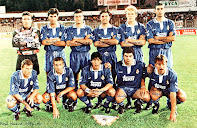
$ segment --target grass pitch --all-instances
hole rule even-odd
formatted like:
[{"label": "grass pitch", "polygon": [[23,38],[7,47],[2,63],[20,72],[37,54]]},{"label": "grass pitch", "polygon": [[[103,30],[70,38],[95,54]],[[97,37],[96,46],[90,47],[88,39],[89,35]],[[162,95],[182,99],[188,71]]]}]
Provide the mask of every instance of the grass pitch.
[{"label": "grass pitch", "polygon": [[[187,94],[188,98],[186,102],[178,106],[178,110],[177,123],[172,123],[168,120],[170,115],[170,111],[166,107],[166,98],[162,97],[160,101],[160,109],[158,115],[152,115],[151,110],[147,111],[143,110],[140,114],[134,114],[135,109],[131,109],[120,115],[118,120],[109,127],[125,128],[129,127],[150,128],[148,127],[163,128],[193,128],[197,127],[197,100],[196,96],[197,82],[197,54],[196,50],[197,50],[196,36],[177,36],[172,48],[174,67],[173,65],[173,69],[177,72],[178,76],[178,84],[179,88],[183,89]],[[102,109],[92,110],[92,114],[86,114],[82,112],[81,108],[86,106],[78,99],[78,105],[75,111],[71,113],[63,109],[61,103],[57,105],[60,113],[60,119],[52,119],[52,113],[49,113],[44,110],[45,106],[42,102],[40,106],[42,110],[40,112],[36,111],[33,111],[33,117],[29,118],[22,112],[21,112],[19,121],[14,121],[13,118],[12,112],[7,109],[6,104],[6,98],[9,94],[10,82],[10,78],[12,74],[15,70],[17,55],[16,50],[12,48],[10,36],[6,36],[5,39],[0,39],[0,70],[1,74],[0,81],[0,87],[1,91],[0,96],[1,100],[0,105],[0,127],[36,127],[40,128],[55,127],[67,127],[72,128],[82,127],[87,128],[98,127],[102,127],[95,122],[91,116],[95,114],[102,114],[106,115]],[[40,88],[39,93],[44,93],[46,86],[46,77],[44,69],[44,58],[45,52],[42,45],[39,55],[38,53],[41,74],[38,77]],[[144,60],[147,65],[148,63],[148,49],[146,44],[143,48],[144,56]],[[65,51],[67,59],[67,63],[69,66],[69,60],[70,48],[66,46]],[[118,45],[117,51],[117,55],[119,61],[121,58],[122,49]],[[118,115],[117,111],[112,110],[110,115]],[[97,49],[93,46],[91,48],[91,53]],[[92,103],[96,102],[95,98]],[[145,80],[148,81],[148,79]]]}]

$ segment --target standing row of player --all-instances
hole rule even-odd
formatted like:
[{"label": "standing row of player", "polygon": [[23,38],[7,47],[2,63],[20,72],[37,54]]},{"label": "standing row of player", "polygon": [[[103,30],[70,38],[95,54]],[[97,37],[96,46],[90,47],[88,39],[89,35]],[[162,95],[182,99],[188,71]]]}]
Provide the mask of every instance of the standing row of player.
[{"label": "standing row of player", "polygon": [[[61,102],[59,98],[63,96],[63,94],[67,94],[69,111],[73,111],[73,108],[76,104],[76,95],[87,105],[86,112],[89,112],[92,107],[88,97],[99,97],[97,107],[102,103],[103,96],[100,94],[108,95],[106,103],[104,104],[107,113],[110,112],[109,107],[110,102],[115,101],[113,97],[115,96],[116,102],[120,104],[119,113],[123,113],[123,102],[124,98],[129,97],[140,99],[147,93],[145,100],[147,103],[150,99],[148,91],[149,90],[141,89],[143,91],[137,91],[140,87],[145,88],[142,72],[144,72],[143,65],[143,53],[141,48],[146,42],[148,40],[150,49],[149,56],[149,63],[153,65],[155,64],[154,60],[158,55],[162,54],[166,56],[167,58],[159,56],[160,57],[165,59],[157,59],[163,62],[163,66],[167,62],[169,67],[172,67],[172,60],[171,49],[172,43],[175,39],[175,30],[173,21],[169,20],[164,17],[164,5],[156,5],[156,18],[148,23],[146,28],[140,23],[136,23],[137,9],[133,6],[128,6],[125,10],[127,19],[126,23],[117,28],[109,24],[110,19],[110,15],[109,11],[101,11],[100,15],[101,25],[93,31],[90,27],[85,25],[83,21],[83,15],[81,10],[77,9],[74,13],[75,25],[66,28],[62,25],[58,24],[58,9],[53,8],[48,11],[48,17],[50,24],[43,27],[40,34],[39,30],[31,27],[32,21],[30,13],[24,12],[22,18],[23,28],[17,29],[14,34],[13,41],[13,46],[18,48],[17,71],[20,67],[21,63],[24,59],[29,59],[33,61],[34,68],[39,75],[39,68],[36,53],[38,53],[40,47],[39,42],[41,39],[42,44],[45,45],[45,69],[47,74],[47,90],[44,96],[44,100],[49,92],[51,101],[46,101],[46,106],[49,111],[52,105],[54,117],[58,117],[59,113],[55,104],[55,98],[57,98],[57,102]],[[63,50],[66,45],[71,47],[72,50],[70,56],[70,68],[65,68],[64,70],[58,71],[62,65],[66,65],[66,59]],[[117,59],[115,53],[117,44],[120,44],[123,49],[123,61],[117,63]],[[91,43],[94,42],[94,46],[97,47],[98,52],[90,59],[90,54],[89,52]],[[166,76],[165,71],[167,72],[165,68],[161,68],[163,72],[159,75],[159,80],[156,85],[163,82],[169,85],[169,81],[160,77],[161,74]],[[177,78],[174,78],[173,86],[170,92],[178,92],[177,83]],[[135,103],[138,113],[141,107],[142,101],[138,100]],[[78,75],[81,69],[83,69],[81,74],[80,89],[78,89]],[[173,112],[170,119],[176,121],[174,106],[174,100],[173,102]],[[25,97],[24,101],[14,97],[16,99],[23,103],[26,98],[30,103],[33,103],[32,99]],[[117,75],[116,83],[120,88],[116,88],[115,84],[115,78]],[[32,84],[31,80],[27,80],[25,84]],[[58,63],[59,62],[61,58],[63,58],[64,64]],[[130,98],[128,100],[127,108],[131,103]],[[127,58],[131,57],[128,63],[126,63]],[[162,86],[156,86],[161,89],[165,88]],[[56,90],[61,89],[55,96]],[[100,61],[105,65],[102,68]],[[110,67],[112,72],[106,70]],[[63,101],[66,101],[66,97],[63,97]],[[26,112],[30,115],[30,109]],[[14,84],[11,84],[11,88],[13,89]],[[88,67],[91,61],[92,66]],[[157,103],[154,105],[159,108]],[[126,48],[127,47],[132,47],[132,49]],[[90,88],[90,86],[95,87],[97,88]],[[70,87],[63,91],[66,87]],[[94,62],[97,68],[94,67]],[[161,93],[156,93],[157,96]],[[105,85],[102,89],[98,87],[102,87]],[[108,77],[107,83],[105,82]],[[134,70],[132,66],[136,68]],[[157,71],[151,71],[155,73]],[[11,92],[10,95],[14,95]]]}]

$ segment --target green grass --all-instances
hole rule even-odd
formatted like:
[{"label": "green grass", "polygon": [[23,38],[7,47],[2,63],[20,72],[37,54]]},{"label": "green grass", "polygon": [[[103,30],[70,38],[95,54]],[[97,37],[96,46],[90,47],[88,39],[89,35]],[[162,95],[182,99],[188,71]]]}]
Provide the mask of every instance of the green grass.
[{"label": "green grass", "polygon": [[[152,115],[150,111],[143,111],[139,114],[134,114],[135,109],[130,109],[123,114],[118,116],[120,117],[116,122],[111,125],[111,127],[123,128],[130,127],[134,127],[145,128],[149,127],[162,128],[192,128],[197,127],[197,100],[196,96],[197,82],[197,55],[196,51],[197,49],[196,36],[177,36],[172,48],[174,65],[173,68],[178,74],[178,79],[179,87],[184,90],[187,94],[188,98],[186,102],[178,106],[178,110],[177,123],[171,123],[168,119],[171,111],[166,108],[166,97],[161,98],[160,102],[161,106],[158,115]],[[12,48],[11,39],[1,39],[0,42],[0,70],[1,74],[0,81],[0,87],[1,91],[0,95],[1,99],[0,106],[0,127],[64,127],[68,127],[72,128],[81,127],[102,127],[96,123],[91,116],[95,114],[106,114],[101,109],[93,110],[91,114],[85,114],[80,108],[86,106],[82,102],[78,100],[78,107],[74,112],[70,113],[62,109],[62,103],[58,104],[58,109],[60,113],[60,119],[52,119],[52,113],[44,112],[44,105],[42,102],[40,106],[42,110],[41,112],[33,111],[33,117],[29,118],[22,112],[18,121],[13,120],[12,112],[7,109],[6,104],[6,98],[9,94],[10,82],[10,78],[15,69],[17,55],[16,50]],[[40,88],[39,93],[44,93],[46,86],[46,77],[44,69],[44,51],[42,46],[39,55],[38,53],[41,74],[38,77]],[[148,63],[148,51],[147,45],[143,47],[144,57],[144,62]],[[67,59],[67,64],[69,64],[69,58],[70,48],[66,47],[65,51]],[[118,60],[120,60],[122,51],[118,45],[117,52]],[[112,110],[111,115],[118,115],[117,111]],[[91,52],[96,51],[96,48],[92,46]],[[96,102],[96,98],[93,102]],[[148,79],[145,80],[148,81]]]}]

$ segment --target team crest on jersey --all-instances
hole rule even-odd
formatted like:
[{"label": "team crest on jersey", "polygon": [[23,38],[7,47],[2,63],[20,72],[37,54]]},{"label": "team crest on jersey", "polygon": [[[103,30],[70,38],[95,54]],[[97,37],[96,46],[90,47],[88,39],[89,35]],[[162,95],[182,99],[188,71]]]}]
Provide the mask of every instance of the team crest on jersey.
[{"label": "team crest on jersey", "polygon": [[139,69],[137,69],[136,72],[136,74],[139,74]]},{"label": "team crest on jersey", "polygon": [[105,78],[103,74],[101,78],[103,81]]},{"label": "team crest on jersey", "polygon": [[65,80],[68,81],[68,77],[66,77]]},{"label": "team crest on jersey", "polygon": [[112,31],[111,33],[111,37],[113,37],[114,33]]},{"label": "team crest on jersey", "polygon": [[140,29],[138,29],[137,32],[137,34],[140,34]]},{"label": "team crest on jersey", "polygon": [[60,36],[62,36],[62,32],[60,30],[59,35]]},{"label": "team crest on jersey", "polygon": [[33,85],[33,81],[30,81],[30,85]]},{"label": "team crest on jersey", "polygon": [[167,86],[169,83],[168,79],[166,82]]},{"label": "team crest on jersey", "polygon": [[169,30],[169,24],[167,27],[167,30]]}]

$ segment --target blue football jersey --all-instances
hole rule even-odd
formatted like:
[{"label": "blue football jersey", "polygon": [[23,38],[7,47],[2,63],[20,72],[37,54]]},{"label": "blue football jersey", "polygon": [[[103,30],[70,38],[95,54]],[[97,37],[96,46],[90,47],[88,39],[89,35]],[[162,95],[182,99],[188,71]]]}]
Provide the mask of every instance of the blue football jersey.
[{"label": "blue football jersey", "polygon": [[145,63],[144,63],[140,61],[135,61],[135,58],[132,65],[133,66],[126,66],[124,62],[124,60],[120,61],[116,63],[116,69],[115,69],[116,71],[117,79],[116,83],[119,87],[124,86],[130,87],[133,88],[140,88],[141,86],[141,81],[143,77],[144,79],[145,71]]},{"label": "blue football jersey", "polygon": [[[48,39],[59,38],[62,40],[60,41],[65,41],[66,35],[67,37],[66,32],[66,28],[62,25],[58,24],[56,28],[52,28],[50,25],[43,26],[41,29],[41,41],[42,41],[48,38]],[[44,48],[47,52],[60,51],[61,51],[66,47],[62,46],[48,45],[45,45]]]},{"label": "blue football jersey", "polygon": [[[131,26],[126,22],[119,27],[119,32],[121,35],[120,42],[126,41],[124,40],[127,39],[139,39],[141,35],[147,36],[146,35],[146,29],[144,25],[140,23],[138,23],[136,22],[134,26]],[[140,45],[135,45],[137,46],[132,46],[135,47],[143,47]]]},{"label": "blue football jersey", "polygon": [[[163,22],[159,22],[155,19],[152,20],[147,23],[147,39],[154,38],[154,36],[163,37],[169,36],[169,33],[172,32],[173,32],[173,34],[174,36],[176,32],[175,31],[175,25],[173,21],[169,19],[164,18]],[[149,44],[149,46],[147,47],[152,48],[170,48],[172,46],[172,42],[167,42],[169,43],[161,44]]]},{"label": "blue football jersey", "polygon": [[99,89],[105,87],[108,83],[113,84],[113,80],[110,69],[109,68],[105,68],[104,65],[101,64],[99,71],[94,71],[92,67],[93,66],[86,66],[82,71],[80,80],[79,85],[85,84],[88,88],[92,89],[96,89],[97,88]]},{"label": "blue football jersey", "polygon": [[37,76],[37,72],[34,70],[32,70],[32,72],[29,78],[25,79],[27,78],[24,78],[22,71],[23,70],[19,70],[14,73],[13,74],[11,77],[10,86],[10,91],[9,95],[13,95],[18,94],[23,97],[27,97],[31,92],[31,91],[35,89],[39,89],[39,86]]},{"label": "blue football jersey", "polygon": [[68,87],[75,87],[74,75],[73,74],[72,69],[68,67],[64,67],[63,73],[60,75],[57,74],[53,68],[52,72],[51,70],[47,76],[47,93],[54,93],[52,92],[58,93],[64,90]]},{"label": "blue football jersey", "polygon": [[[84,25],[80,28],[77,28],[76,25],[73,25],[67,28],[67,35],[66,42],[67,40],[80,39],[84,39],[87,35],[91,35],[89,39],[92,39],[93,41],[92,34],[92,28],[90,26]],[[90,50],[90,45],[82,45],[80,46],[71,46],[72,51],[79,52],[86,52]]]},{"label": "blue football jersey", "polygon": [[149,83],[151,87],[152,87],[152,86],[157,88],[163,90],[167,89],[168,90],[171,92],[178,92],[178,80],[177,75],[174,70],[168,67],[166,68],[166,72],[162,75],[158,74],[158,70],[155,66],[154,72],[150,74],[148,74],[148,76],[150,79],[150,83]]},{"label": "blue football jersey", "polygon": [[[94,42],[99,41],[101,39],[112,39],[115,35],[115,39],[119,40],[118,41],[120,40],[120,36],[119,31],[117,27],[111,25],[107,28],[102,28],[101,24],[98,28],[94,29],[93,34]],[[103,52],[107,51],[109,52],[116,51],[116,45],[112,45],[108,47],[97,47],[97,49],[99,52]]]}]

